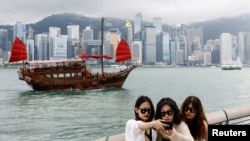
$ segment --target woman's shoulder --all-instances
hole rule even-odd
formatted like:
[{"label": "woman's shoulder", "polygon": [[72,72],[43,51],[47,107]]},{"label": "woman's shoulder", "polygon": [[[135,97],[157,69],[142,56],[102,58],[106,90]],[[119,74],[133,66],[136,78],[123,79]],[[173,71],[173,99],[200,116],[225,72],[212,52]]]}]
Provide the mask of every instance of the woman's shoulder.
[{"label": "woman's shoulder", "polygon": [[188,126],[187,123],[182,120],[179,125],[180,126]]},{"label": "woman's shoulder", "polygon": [[132,119],[128,119],[130,120],[127,120],[127,122],[142,122],[144,121]]},{"label": "woman's shoulder", "polygon": [[136,120],[134,119],[130,119],[128,120],[127,120],[126,124],[130,124],[136,122]]},{"label": "woman's shoulder", "polygon": [[175,130],[171,138],[171,140],[181,140],[190,141],[194,141],[189,129],[187,125],[184,121],[181,121],[177,126],[176,124]]},{"label": "woman's shoulder", "polygon": [[203,123],[206,130],[208,130],[208,121],[207,123],[204,119],[203,122]]},{"label": "woman's shoulder", "polygon": [[133,122],[137,120],[134,119],[131,119],[127,120],[127,122]]},{"label": "woman's shoulder", "polygon": [[208,121],[204,120],[203,119],[204,124],[207,124],[208,126]]},{"label": "woman's shoulder", "polygon": [[205,127],[208,127],[208,122],[205,120],[203,120],[203,123]]},{"label": "woman's shoulder", "polygon": [[142,121],[133,119],[129,119],[126,123],[127,125],[132,124],[137,124],[142,123]]},{"label": "woman's shoulder", "polygon": [[176,130],[178,131],[185,130],[189,129],[187,124],[183,121],[182,121],[177,125],[176,126]]}]

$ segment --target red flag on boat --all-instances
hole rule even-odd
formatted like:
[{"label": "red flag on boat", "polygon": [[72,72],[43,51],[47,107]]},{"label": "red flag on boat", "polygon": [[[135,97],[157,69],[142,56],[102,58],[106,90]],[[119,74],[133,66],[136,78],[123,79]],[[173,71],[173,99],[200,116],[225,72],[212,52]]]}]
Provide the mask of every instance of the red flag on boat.
[{"label": "red flag on boat", "polygon": [[80,57],[82,59],[93,58],[97,58],[95,59],[101,58],[112,59],[112,56],[104,55],[100,55],[90,54],[84,54],[86,55],[81,55],[77,56]]},{"label": "red flag on boat", "polygon": [[26,47],[22,40],[21,40],[17,37],[16,37],[11,50],[11,54],[9,62],[15,62],[20,61],[27,60],[27,52]]},{"label": "red flag on boat", "polygon": [[131,59],[131,53],[130,48],[128,44],[125,40],[121,39],[121,40],[118,45],[116,52],[116,62],[126,61],[127,60]]}]

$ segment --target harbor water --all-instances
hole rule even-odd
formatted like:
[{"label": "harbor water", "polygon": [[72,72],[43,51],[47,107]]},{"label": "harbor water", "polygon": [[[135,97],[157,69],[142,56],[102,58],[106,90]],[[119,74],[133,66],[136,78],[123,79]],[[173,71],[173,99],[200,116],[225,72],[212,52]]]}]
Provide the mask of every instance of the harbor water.
[{"label": "harbor water", "polygon": [[134,118],[133,107],[138,96],[142,95],[146,95],[150,97],[155,105],[163,97],[170,97],[174,99],[179,106],[184,99],[190,95],[198,96],[201,100],[204,106],[205,112],[211,112],[219,110],[237,107],[250,104],[250,68],[244,68],[241,70],[222,70],[219,68],[137,68],[130,73],[122,89],[109,89],[86,91],[33,91],[25,82],[18,79],[17,73],[17,69],[12,69],[0,69],[0,140],[13,141],[89,141],[103,137],[121,133],[124,132],[125,124],[128,119]]}]

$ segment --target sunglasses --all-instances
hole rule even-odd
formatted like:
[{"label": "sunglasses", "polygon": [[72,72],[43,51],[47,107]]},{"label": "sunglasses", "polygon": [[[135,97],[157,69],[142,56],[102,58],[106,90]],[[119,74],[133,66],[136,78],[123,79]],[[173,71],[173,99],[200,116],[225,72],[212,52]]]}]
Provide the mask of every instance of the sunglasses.
[{"label": "sunglasses", "polygon": [[194,113],[196,112],[196,109],[191,107],[192,108],[186,107],[184,109],[185,112],[191,111],[189,112]]},{"label": "sunglasses", "polygon": [[164,112],[160,112],[161,117],[164,117],[167,113],[168,116],[173,115],[174,112],[171,110]]},{"label": "sunglasses", "polygon": [[148,114],[152,114],[153,111],[150,109],[143,109],[139,108],[141,113],[144,114],[146,114],[147,111]]}]

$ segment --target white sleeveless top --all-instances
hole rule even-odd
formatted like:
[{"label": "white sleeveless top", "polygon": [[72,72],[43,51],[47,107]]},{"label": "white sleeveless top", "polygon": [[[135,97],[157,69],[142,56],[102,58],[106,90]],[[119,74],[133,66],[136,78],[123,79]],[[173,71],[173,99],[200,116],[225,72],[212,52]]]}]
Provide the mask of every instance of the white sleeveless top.
[{"label": "white sleeveless top", "polygon": [[[125,141],[145,141],[145,130],[141,130],[139,127],[139,123],[143,123],[143,122],[139,120],[140,121],[136,121],[135,119],[131,119],[127,121],[125,131]],[[156,141],[157,135],[156,131],[154,130],[152,130],[152,141]]]}]

